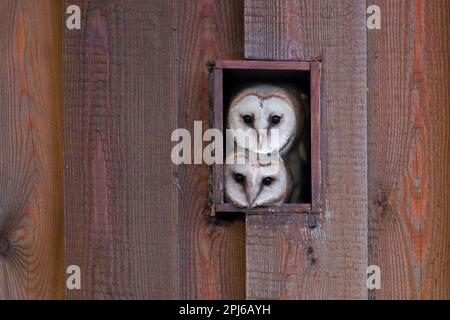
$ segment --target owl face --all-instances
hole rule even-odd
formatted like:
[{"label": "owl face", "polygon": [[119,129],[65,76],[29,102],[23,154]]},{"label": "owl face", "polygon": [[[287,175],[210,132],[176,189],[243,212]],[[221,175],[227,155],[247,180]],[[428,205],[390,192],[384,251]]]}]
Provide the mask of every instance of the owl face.
[{"label": "owl face", "polygon": [[289,197],[291,191],[292,185],[290,173],[287,171],[282,159],[272,160],[269,162],[262,163],[253,157],[240,153],[227,158],[224,171],[225,189],[225,195],[228,200],[238,207],[245,208],[243,207],[251,208],[264,205],[281,204]]},{"label": "owl face", "polygon": [[283,153],[288,150],[302,129],[302,120],[301,111],[299,105],[289,93],[281,88],[275,86],[265,85],[257,85],[244,90],[233,99],[230,105],[228,116],[228,127],[231,131],[234,140],[240,149],[247,149],[255,153],[272,153],[276,151]]}]

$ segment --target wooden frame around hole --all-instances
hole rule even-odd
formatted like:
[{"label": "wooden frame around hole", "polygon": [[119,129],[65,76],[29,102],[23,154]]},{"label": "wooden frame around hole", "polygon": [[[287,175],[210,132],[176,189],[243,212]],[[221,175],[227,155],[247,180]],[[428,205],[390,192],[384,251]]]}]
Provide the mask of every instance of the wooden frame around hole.
[{"label": "wooden frame around hole", "polygon": [[212,123],[213,127],[224,132],[224,70],[250,70],[273,71],[287,71],[285,72],[305,71],[310,72],[310,101],[311,131],[310,135],[311,141],[311,203],[286,203],[278,205],[248,209],[244,208],[239,208],[230,203],[224,202],[224,185],[223,164],[214,164],[212,172],[213,176],[213,182],[212,199],[213,205],[212,214],[221,213],[235,213],[258,214],[281,213],[298,213],[302,214],[313,213],[319,213],[321,209],[321,162],[320,153],[321,147],[320,130],[320,92],[321,62],[315,62],[271,61],[239,60],[235,61],[231,60],[219,60],[210,65],[210,71],[213,75],[212,82],[212,98],[213,114]]}]

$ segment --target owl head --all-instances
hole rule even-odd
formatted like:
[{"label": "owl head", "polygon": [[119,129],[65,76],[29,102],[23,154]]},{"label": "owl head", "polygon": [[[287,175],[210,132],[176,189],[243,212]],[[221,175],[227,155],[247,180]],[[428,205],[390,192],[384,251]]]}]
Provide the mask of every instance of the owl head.
[{"label": "owl head", "polygon": [[239,148],[244,149],[248,149],[255,153],[268,153],[279,152],[283,154],[288,151],[293,144],[299,137],[303,129],[305,116],[304,115],[305,110],[304,105],[307,99],[305,95],[301,94],[287,86],[279,86],[263,84],[251,85],[237,93],[231,101],[229,108],[227,120],[227,128],[231,129],[231,136]]},{"label": "owl head", "polygon": [[281,157],[268,161],[260,161],[256,155],[247,151],[235,153],[227,157],[225,164],[224,171],[225,195],[227,199],[237,207],[245,208],[250,208],[267,205],[280,204],[284,202],[289,198],[292,187],[292,179],[290,173],[285,166]]}]

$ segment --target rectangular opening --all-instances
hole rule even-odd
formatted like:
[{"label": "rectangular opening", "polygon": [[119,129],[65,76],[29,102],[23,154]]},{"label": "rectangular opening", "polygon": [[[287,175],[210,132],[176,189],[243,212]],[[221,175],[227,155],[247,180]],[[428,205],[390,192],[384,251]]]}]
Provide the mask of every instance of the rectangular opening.
[{"label": "rectangular opening", "polygon": [[[294,125],[280,122],[280,132],[285,129],[282,125],[295,127],[300,134],[290,134],[281,135],[280,142],[286,141],[287,148],[282,150],[280,164],[283,168],[282,173],[287,172],[290,177],[289,183],[283,178],[273,177],[282,189],[287,185],[292,185],[288,197],[273,204],[269,202],[250,208],[238,201],[233,205],[233,199],[227,189],[226,182],[230,175],[230,169],[221,164],[215,164],[213,170],[213,197],[215,212],[278,213],[311,213],[319,210],[320,204],[320,93],[320,62],[237,61],[217,61],[213,70],[214,79],[213,94],[213,126],[222,131],[238,127],[241,123],[234,123],[233,119],[237,119],[235,113],[230,118],[230,107],[232,107],[231,113],[239,112],[239,118],[247,107],[236,106],[235,102],[240,99],[239,94],[245,90],[250,91],[254,88],[265,90],[280,89],[274,96],[284,98],[284,92],[292,99],[280,100],[277,105],[276,100],[261,100],[261,108],[269,108],[258,114],[251,113],[252,120],[247,119],[251,125],[255,126],[255,133],[257,127],[270,126],[270,119],[279,121],[284,115],[281,110],[286,110],[286,119],[296,118]],[[283,101],[292,101],[297,99],[301,102],[282,107]],[[297,116],[288,118],[292,113],[292,108]],[[257,179],[263,179],[265,175],[260,175]],[[226,149],[223,157],[227,157]],[[298,153],[299,161],[295,161]],[[279,196],[274,192],[273,197]],[[279,108],[280,114],[275,111]],[[250,121],[256,121],[253,125]],[[272,197],[272,193],[266,197]],[[274,119],[273,115],[279,119]]]}]

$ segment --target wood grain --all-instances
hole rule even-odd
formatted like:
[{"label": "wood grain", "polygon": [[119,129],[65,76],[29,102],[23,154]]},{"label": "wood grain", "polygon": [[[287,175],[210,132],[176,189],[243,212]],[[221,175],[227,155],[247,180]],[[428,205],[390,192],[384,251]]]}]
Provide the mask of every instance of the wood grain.
[{"label": "wood grain", "polygon": [[204,298],[243,298],[245,285],[244,224],[239,220],[219,221],[209,219],[208,194],[208,167],[200,165],[174,166],[171,161],[171,132],[177,128],[193,129],[193,120],[204,120],[204,129],[208,128],[208,74],[205,63],[218,58],[242,58],[243,47],[243,3],[239,1],[218,1],[202,0],[181,2],[173,1],[85,1],[69,2],[81,6],[83,27],[81,31],[65,31],[64,35],[66,176],[65,185],[66,231],[66,263],[80,265],[82,272],[82,291],[67,291],[67,296],[74,299],[93,298],[159,298]]},{"label": "wood grain", "polygon": [[322,217],[315,228],[308,227],[304,216],[294,214],[267,216],[247,216],[247,240],[247,297],[251,299],[267,298],[276,299],[362,299],[367,297],[366,281],[367,253],[367,171],[366,54],[365,3],[354,1],[292,1],[245,0],[245,56],[252,59],[322,61],[322,182]]},{"label": "wood grain", "polygon": [[62,160],[62,84],[60,2],[49,0],[5,0],[0,2],[0,11],[2,15],[0,22],[0,166],[0,299],[60,299],[64,297],[63,225]]},{"label": "wood grain", "polygon": [[80,265],[82,274],[82,290],[67,291],[67,297],[73,299],[143,299],[148,298],[171,299],[179,297],[178,236],[178,190],[175,183],[176,169],[170,160],[170,134],[177,126],[177,35],[176,31],[177,5],[174,1],[85,1],[69,2],[79,5],[82,11],[82,30],[64,31],[65,101],[65,206],[66,228],[66,264]]},{"label": "wood grain", "polygon": [[368,82],[369,86],[368,103],[369,107],[368,124],[369,142],[368,146],[369,208],[369,263],[379,265],[382,270],[382,289],[371,292],[372,299],[450,299],[450,274],[447,269],[450,256],[450,165],[447,160],[450,155],[450,42],[450,2],[445,0],[431,1],[416,0],[396,2],[380,1],[369,1],[382,9],[382,30],[368,31]]},{"label": "wood grain", "polygon": [[[209,217],[208,194],[208,167],[204,165],[187,165],[179,168],[177,177],[180,188],[179,217],[180,243],[180,267],[182,271],[181,298],[194,299],[245,299],[245,229],[243,219],[215,219]],[[196,0],[180,2],[178,6],[178,19],[179,69],[178,73],[179,93],[178,126],[193,131],[193,120],[202,120],[204,130],[208,128],[209,118],[208,87],[208,75],[206,64],[210,61],[221,59],[243,59],[243,1]]]}]

